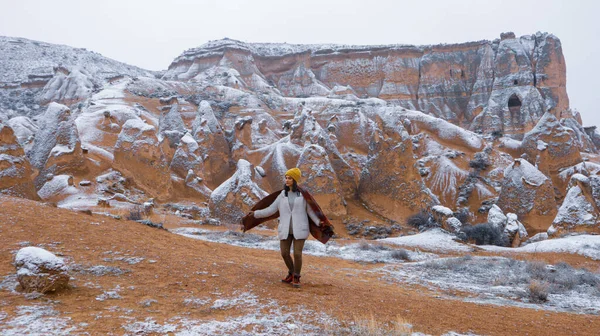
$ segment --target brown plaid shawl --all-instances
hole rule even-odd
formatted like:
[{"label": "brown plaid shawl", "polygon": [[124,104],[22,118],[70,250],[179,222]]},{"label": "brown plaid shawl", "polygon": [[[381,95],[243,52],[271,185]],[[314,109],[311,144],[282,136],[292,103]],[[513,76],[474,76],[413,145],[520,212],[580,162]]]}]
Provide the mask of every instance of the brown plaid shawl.
[{"label": "brown plaid shawl", "polygon": [[[319,227],[308,215],[309,225],[309,231],[313,237],[324,244],[334,235],[333,226],[310,193],[302,188],[298,188],[307,203],[315,213],[322,223]],[[254,216],[249,214],[249,213],[242,218],[242,227],[243,233],[262,223],[279,217],[279,213],[278,210],[275,214],[265,218],[254,218]],[[253,211],[266,208],[272,204],[281,192],[283,190],[279,190],[267,196],[255,204],[250,210]]]}]

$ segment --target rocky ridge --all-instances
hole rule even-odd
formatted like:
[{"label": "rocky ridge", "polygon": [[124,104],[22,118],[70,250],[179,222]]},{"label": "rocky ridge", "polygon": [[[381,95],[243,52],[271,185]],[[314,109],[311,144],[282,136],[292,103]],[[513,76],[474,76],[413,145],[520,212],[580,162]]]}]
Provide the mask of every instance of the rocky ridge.
[{"label": "rocky ridge", "polygon": [[[504,33],[500,39],[451,45],[421,46],[368,46],[253,44],[225,39],[183,52],[163,73],[150,72],[110,60],[91,52],[22,39],[0,38],[0,96],[0,118],[2,130],[1,192],[56,202],[60,207],[106,211],[106,207],[134,207],[150,200],[160,203],[185,201],[206,205],[204,213],[225,223],[235,223],[256,199],[282,187],[283,175],[289,167],[300,166],[308,189],[313,191],[326,213],[337,221],[354,215],[351,205],[363,207],[391,226],[440,204],[454,212],[451,223],[439,223],[454,228],[484,222],[493,204],[512,217],[502,225],[513,237],[522,225],[530,235],[549,229],[573,231],[572,213],[582,214],[587,228],[597,229],[599,214],[593,181],[600,168],[597,130],[581,127],[580,116],[569,109],[565,83],[566,68],[558,37],[545,33],[517,37]],[[109,181],[105,176],[120,175]]]}]

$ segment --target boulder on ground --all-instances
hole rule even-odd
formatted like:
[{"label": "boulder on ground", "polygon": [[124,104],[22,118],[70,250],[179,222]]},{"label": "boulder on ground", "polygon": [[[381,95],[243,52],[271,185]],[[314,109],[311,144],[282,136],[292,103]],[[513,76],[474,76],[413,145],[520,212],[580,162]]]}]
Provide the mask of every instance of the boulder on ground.
[{"label": "boulder on ground", "polygon": [[18,251],[15,258],[15,266],[17,270],[17,278],[24,292],[35,292],[46,293],[66,288],[70,278],[67,272],[67,268],[62,258],[56,256],[50,252],[41,248],[35,247],[25,247]]}]

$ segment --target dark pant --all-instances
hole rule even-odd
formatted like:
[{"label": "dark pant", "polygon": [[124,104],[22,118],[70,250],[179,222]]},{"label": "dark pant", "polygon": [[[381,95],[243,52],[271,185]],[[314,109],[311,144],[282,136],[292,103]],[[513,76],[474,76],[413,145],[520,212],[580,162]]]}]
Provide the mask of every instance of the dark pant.
[{"label": "dark pant", "polygon": [[[299,276],[301,271],[302,265],[302,251],[305,243],[305,239],[294,239],[293,235],[289,235],[287,239],[283,240],[280,240],[280,246],[281,254],[288,269],[290,273],[293,273]],[[292,242],[294,247],[294,256],[293,261],[290,253]]]}]

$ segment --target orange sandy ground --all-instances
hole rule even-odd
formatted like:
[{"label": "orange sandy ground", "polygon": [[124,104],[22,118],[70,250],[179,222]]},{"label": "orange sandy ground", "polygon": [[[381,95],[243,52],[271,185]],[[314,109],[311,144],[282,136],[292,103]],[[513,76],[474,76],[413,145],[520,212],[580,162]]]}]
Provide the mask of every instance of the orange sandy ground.
[{"label": "orange sandy ground", "polygon": [[[88,323],[84,330],[93,334],[124,334],[123,325],[130,322],[109,311],[109,307],[117,306],[134,310],[129,316],[141,321],[149,317],[161,323],[175,316],[184,316],[190,319],[225,319],[232,311],[189,307],[182,302],[189,297],[214,297],[213,293],[220,292],[226,298],[236,292],[253,292],[262,300],[274,299],[281,304],[290,307],[301,305],[307,309],[325,313],[343,322],[372,317],[379,321],[397,321],[399,317],[414,325],[413,330],[436,335],[451,331],[484,335],[597,335],[600,328],[600,316],[467,303],[459,300],[461,293],[444,293],[444,297],[455,295],[457,299],[444,299],[436,292],[417,286],[391,284],[381,279],[377,273],[365,272],[379,266],[361,264],[334,258],[305,256],[302,289],[294,289],[278,281],[284,274],[284,267],[278,252],[243,248],[191,239],[130,221],[114,219],[99,215],[89,215],[53,207],[32,201],[0,196],[0,278],[15,273],[12,261],[20,242],[28,241],[33,245],[58,243],[46,248],[74,263],[89,267],[95,265],[117,266],[132,271],[120,276],[109,275],[101,276],[74,274],[73,288],[32,300],[5,290],[0,290],[0,309],[9,314],[4,321],[14,316],[16,307],[56,300],[53,306],[62,316],[71,318],[71,324]],[[597,272],[600,263],[579,256],[537,253],[532,255],[513,257],[538,259],[551,262],[564,261],[578,267],[586,267]],[[114,257],[107,251],[120,252],[124,255],[146,258],[133,266],[120,261],[107,263],[103,258]],[[118,286],[122,288],[120,300],[97,301],[95,297]],[[152,299],[159,301],[148,308],[140,306],[140,301]],[[90,282],[98,284],[100,288],[83,285]]]}]

